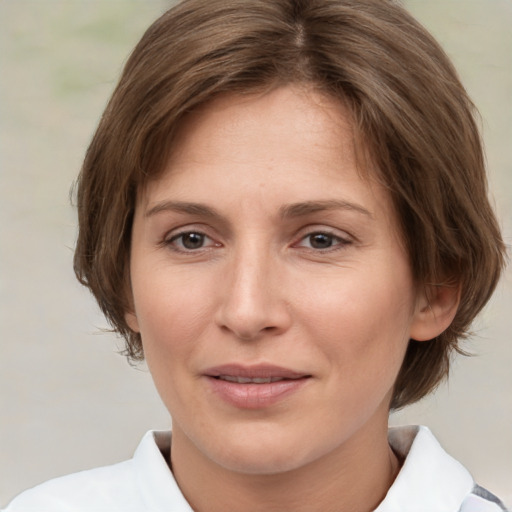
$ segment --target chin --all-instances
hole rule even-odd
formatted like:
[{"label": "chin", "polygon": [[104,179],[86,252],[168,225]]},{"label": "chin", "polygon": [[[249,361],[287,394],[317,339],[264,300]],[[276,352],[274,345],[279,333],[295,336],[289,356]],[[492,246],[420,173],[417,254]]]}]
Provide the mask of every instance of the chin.
[{"label": "chin", "polygon": [[321,446],[314,450],[303,441],[306,437],[295,438],[288,432],[281,434],[277,432],[261,432],[255,433],[254,430],[246,432],[239,436],[233,435],[223,441],[217,449],[208,450],[211,459],[217,464],[227,470],[243,474],[260,475],[270,475],[292,471],[307,465],[333,449],[328,446]]},{"label": "chin", "polygon": [[289,472],[297,469],[307,464],[308,460],[304,460],[302,457],[290,456],[290,453],[279,450],[281,454],[275,449],[271,452],[259,449],[255,449],[247,453],[247,451],[229,454],[228,456],[220,457],[216,462],[227,470],[241,474],[256,475],[272,475]]}]

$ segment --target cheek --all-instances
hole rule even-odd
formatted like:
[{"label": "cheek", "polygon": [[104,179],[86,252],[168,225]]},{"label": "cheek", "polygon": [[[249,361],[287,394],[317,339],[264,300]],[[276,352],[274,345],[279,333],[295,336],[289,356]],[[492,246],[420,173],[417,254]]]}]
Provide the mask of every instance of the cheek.
[{"label": "cheek", "polygon": [[377,376],[389,369],[390,373],[398,372],[409,338],[409,330],[412,317],[412,288],[406,272],[401,278],[390,278],[393,274],[383,272],[364,272],[364,278],[360,272],[354,271],[345,273],[343,277],[324,284],[322,288],[307,295],[307,301],[302,304],[303,316],[306,326],[332,364],[343,365],[345,375],[353,375],[358,381],[361,376],[360,370],[375,372]]},{"label": "cheek", "polygon": [[194,346],[193,341],[198,339],[200,332],[205,329],[212,310],[211,296],[208,279],[203,278],[189,279],[185,272],[155,270],[151,273],[145,273],[145,279],[139,283],[134,283],[135,309],[145,351],[147,358],[152,359],[155,352],[159,354],[181,352],[185,350],[189,350]]},{"label": "cheek", "polygon": [[346,422],[349,417],[352,425],[361,424],[380,407],[388,408],[394,384],[403,360],[408,342],[409,309],[400,295],[379,286],[374,282],[367,285],[356,284],[352,285],[346,280],[343,285],[323,294],[323,300],[311,301],[307,309],[309,334],[310,339],[314,339],[325,363],[327,381],[328,397],[335,397],[336,405],[329,401],[324,404],[329,410],[333,421]]},{"label": "cheek", "polygon": [[195,400],[193,391],[190,387],[193,383],[189,376],[194,374],[194,359],[201,344],[197,341],[204,338],[210,316],[210,306],[203,298],[210,296],[204,293],[204,287],[182,279],[175,275],[162,276],[161,272],[156,280],[147,275],[143,289],[138,289],[136,308],[146,362],[158,391],[168,410],[180,417],[180,412],[194,406]]}]

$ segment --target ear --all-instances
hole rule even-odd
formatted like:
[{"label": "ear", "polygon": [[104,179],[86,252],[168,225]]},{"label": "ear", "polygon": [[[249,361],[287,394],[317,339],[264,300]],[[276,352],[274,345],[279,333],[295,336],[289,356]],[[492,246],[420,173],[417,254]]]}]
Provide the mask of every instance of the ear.
[{"label": "ear", "polygon": [[[126,299],[124,319],[126,323],[131,330],[136,333],[140,333],[140,330],[135,310],[134,301],[133,291],[131,281],[131,277],[128,271],[125,278],[124,287],[125,299]],[[125,268],[130,269],[130,261],[128,256],[126,261]]]},{"label": "ear", "polygon": [[130,329],[136,333],[140,333],[140,330],[137,317],[135,312],[133,311],[127,311],[124,316],[126,323]]},{"label": "ear", "polygon": [[438,336],[448,328],[452,322],[457,312],[460,301],[460,286],[457,282],[456,284],[442,284],[426,285],[423,291],[419,297],[410,332],[410,338],[419,341],[425,341],[430,340]]},{"label": "ear", "polygon": [[125,286],[126,290],[125,291],[128,303],[125,310],[124,318],[126,323],[131,330],[136,333],[140,333],[140,330],[137,317],[135,310],[134,301],[131,284],[129,281]]}]

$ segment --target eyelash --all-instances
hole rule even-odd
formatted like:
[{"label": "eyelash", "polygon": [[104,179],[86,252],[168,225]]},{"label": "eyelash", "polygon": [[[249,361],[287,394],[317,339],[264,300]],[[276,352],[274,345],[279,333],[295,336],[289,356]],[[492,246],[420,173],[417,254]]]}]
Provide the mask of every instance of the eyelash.
[{"label": "eyelash", "polygon": [[[221,247],[221,244],[216,242],[206,234],[199,230],[186,230],[178,233],[163,241],[163,245],[168,247],[175,252],[183,254],[189,254],[201,252],[217,247]],[[342,250],[354,242],[350,239],[339,236],[327,230],[316,230],[308,233],[301,237],[298,242],[294,243],[291,247],[302,247],[307,250],[314,253],[327,253]],[[199,237],[200,247],[192,248],[188,248],[184,246],[184,237],[193,235]],[[311,244],[313,237],[325,237],[330,244],[328,247],[312,247]],[[308,238],[310,242],[310,247],[302,245]],[[210,240],[210,245],[204,246],[205,240]]]},{"label": "eyelash", "polygon": [[322,236],[330,240],[332,245],[324,248],[307,247],[305,248],[309,250],[315,252],[320,252],[325,253],[340,250],[352,244],[352,240],[348,238],[344,238],[333,233],[327,230],[317,230],[309,233],[302,237],[298,243],[294,244],[294,246],[299,246],[300,248],[302,242],[308,239],[311,241],[313,237],[317,237]]},{"label": "eyelash", "polygon": [[[209,236],[202,232],[198,230],[190,230],[178,233],[169,238],[164,241],[164,245],[168,246],[172,250],[176,252],[183,253],[192,253],[197,252],[201,250],[209,249],[212,247],[220,247],[221,244],[214,242]],[[214,243],[207,247],[202,246],[194,249],[184,247],[183,240],[187,235],[196,235],[201,238],[202,242],[206,239],[210,240]],[[181,239],[181,248],[176,245],[176,242]]]}]

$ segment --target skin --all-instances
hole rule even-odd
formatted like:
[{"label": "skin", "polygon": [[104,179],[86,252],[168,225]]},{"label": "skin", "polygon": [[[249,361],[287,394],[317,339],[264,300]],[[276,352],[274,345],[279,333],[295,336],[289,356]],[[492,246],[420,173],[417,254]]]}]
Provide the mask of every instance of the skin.
[{"label": "skin", "polygon": [[[170,464],[183,493],[196,511],[370,511],[378,505],[397,474],[399,464],[387,441],[387,422],[392,391],[409,339],[432,339],[450,323],[456,302],[439,291],[427,300],[414,283],[389,196],[373,179],[362,178],[356,164],[353,135],[348,115],[341,104],[312,90],[288,85],[260,95],[220,97],[189,117],[182,128],[175,149],[163,173],[140,192],[134,220],[130,269],[134,309],[125,316],[132,330],[141,333],[146,360],[160,394],[174,421]],[[248,409],[233,405],[214,392],[204,371],[211,367],[228,363],[277,365],[309,376],[299,389],[270,405]]]}]

